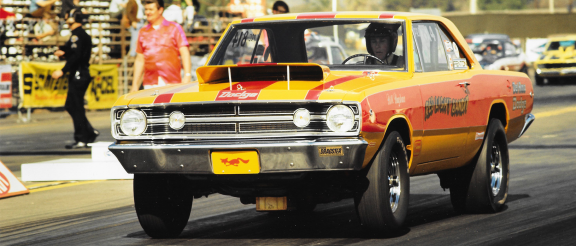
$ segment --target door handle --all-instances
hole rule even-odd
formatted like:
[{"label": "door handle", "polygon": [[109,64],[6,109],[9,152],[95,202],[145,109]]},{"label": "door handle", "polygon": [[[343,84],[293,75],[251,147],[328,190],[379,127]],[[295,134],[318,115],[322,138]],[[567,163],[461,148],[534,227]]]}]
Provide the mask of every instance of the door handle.
[{"label": "door handle", "polygon": [[458,84],[461,86],[462,87],[463,86],[467,86],[471,84],[468,82],[462,82]]}]

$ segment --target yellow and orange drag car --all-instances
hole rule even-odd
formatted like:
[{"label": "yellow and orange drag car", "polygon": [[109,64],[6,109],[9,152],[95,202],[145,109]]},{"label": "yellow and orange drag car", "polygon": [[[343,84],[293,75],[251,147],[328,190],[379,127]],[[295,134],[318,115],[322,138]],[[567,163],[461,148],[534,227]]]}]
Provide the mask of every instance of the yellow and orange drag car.
[{"label": "yellow and orange drag car", "polygon": [[[169,237],[179,235],[187,223],[194,198],[216,193],[238,197],[243,204],[255,204],[258,211],[312,212],[317,204],[354,198],[359,218],[366,229],[380,234],[396,231],[403,226],[409,205],[410,176],[438,174],[442,188],[449,188],[453,207],[459,212],[500,211],[508,195],[509,171],[508,143],[520,137],[533,121],[533,89],[530,79],[523,73],[483,70],[454,24],[442,17],[401,12],[339,12],[277,15],[245,19],[230,24],[204,66],[196,70],[198,82],[150,89],[122,96],[111,110],[112,132],[117,142],[109,147],[127,171],[134,174],[135,209],[144,231],[152,237]],[[318,45],[318,40],[336,43],[344,49],[311,49],[310,45]]]}]

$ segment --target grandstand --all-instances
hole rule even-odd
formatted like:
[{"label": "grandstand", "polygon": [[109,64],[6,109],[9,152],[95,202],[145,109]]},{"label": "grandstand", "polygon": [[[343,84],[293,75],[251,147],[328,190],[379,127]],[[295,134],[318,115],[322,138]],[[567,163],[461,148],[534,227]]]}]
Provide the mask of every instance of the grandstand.
[{"label": "grandstand", "polygon": [[[59,29],[49,41],[43,41],[35,40],[34,25],[41,20],[28,17],[29,12],[30,0],[3,0],[2,8],[16,14],[16,20],[0,20],[0,30],[4,29],[6,34],[4,45],[0,50],[0,63],[11,64],[15,70],[20,62],[25,61],[55,62],[59,59],[52,54],[69,39],[70,31],[67,25],[55,17],[54,21],[61,24]],[[121,28],[119,19],[110,18],[108,11],[111,0],[89,0],[78,3],[89,17],[89,22],[83,26],[92,37],[93,46],[91,64],[117,64],[119,68],[119,75],[120,87],[124,87],[122,82],[126,79],[130,82],[132,75],[132,65],[134,58],[127,56],[130,44],[130,34],[126,29]],[[189,43],[191,55],[196,56],[202,56],[209,53],[220,37],[222,29],[232,20],[228,18],[221,18],[209,19],[196,14],[192,26],[184,26]],[[60,13],[61,1],[57,1],[51,9],[55,15]],[[215,13],[210,13],[214,16],[222,16]]]}]

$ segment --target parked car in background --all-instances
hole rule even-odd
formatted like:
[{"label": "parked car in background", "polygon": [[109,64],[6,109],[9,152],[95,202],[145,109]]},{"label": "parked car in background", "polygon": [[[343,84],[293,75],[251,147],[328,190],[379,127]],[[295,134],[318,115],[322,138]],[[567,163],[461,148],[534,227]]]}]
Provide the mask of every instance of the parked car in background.
[{"label": "parked car in background", "polygon": [[[127,172],[134,174],[134,199],[136,214],[145,232],[152,237],[176,237],[187,226],[194,199],[216,193],[238,197],[243,204],[255,204],[256,210],[264,212],[293,211],[311,213],[317,204],[353,199],[362,227],[379,235],[401,231],[409,208],[410,176],[438,174],[440,187],[449,189],[453,208],[459,212],[499,212],[507,201],[510,170],[508,144],[522,136],[534,120],[532,83],[525,73],[483,70],[453,22],[443,17],[413,13],[391,12],[339,12],[290,14],[257,17],[232,22],[209,57],[206,65],[197,69],[198,83],[180,84],[140,91],[121,96],[111,110],[112,135],[117,141],[109,147]],[[342,40],[349,57],[342,60],[333,57],[314,64],[305,40],[307,31],[333,37],[333,30],[365,30],[365,35],[349,35],[365,40],[367,49],[357,50],[354,40]],[[335,47],[328,43],[310,47]]]},{"label": "parked car in background", "polygon": [[527,73],[528,65],[527,57],[520,47],[514,44],[507,35],[501,34],[475,34],[473,35],[469,35],[466,40],[473,50],[482,67],[488,70],[498,70],[515,71]]},{"label": "parked car in background", "polygon": [[481,53],[483,49],[481,46],[485,41],[489,41],[496,40],[503,42],[510,41],[510,37],[508,35],[504,34],[470,34],[465,37],[465,39],[468,45],[472,51],[473,52],[477,54]]},{"label": "parked car in background", "polygon": [[534,64],[536,85],[542,86],[555,80],[566,79],[572,79],[576,78],[576,34],[566,35],[550,37],[548,42],[545,47],[544,52]]}]

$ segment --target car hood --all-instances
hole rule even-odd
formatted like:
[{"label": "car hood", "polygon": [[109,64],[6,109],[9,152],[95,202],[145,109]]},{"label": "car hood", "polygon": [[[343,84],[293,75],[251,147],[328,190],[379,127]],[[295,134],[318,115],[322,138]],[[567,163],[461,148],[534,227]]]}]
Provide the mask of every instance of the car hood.
[{"label": "car hood", "polygon": [[328,67],[310,63],[292,64],[282,64],[251,66],[206,66],[198,68],[197,73],[199,81],[191,83],[173,85],[140,91],[126,95],[118,100],[115,106],[126,105],[135,105],[173,103],[189,103],[223,101],[291,101],[314,100],[347,101],[359,101],[363,100],[365,92],[368,88],[407,79],[407,73],[393,72],[361,71],[331,71]]}]

